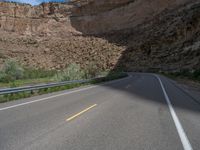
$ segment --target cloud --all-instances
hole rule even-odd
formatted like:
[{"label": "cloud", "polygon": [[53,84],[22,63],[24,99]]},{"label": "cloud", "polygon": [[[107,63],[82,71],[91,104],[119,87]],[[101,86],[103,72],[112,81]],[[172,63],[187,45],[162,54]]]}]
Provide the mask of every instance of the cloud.
[{"label": "cloud", "polygon": [[63,2],[67,0],[12,0],[12,1],[21,3],[25,3],[33,5],[38,5],[43,2],[53,2],[51,1],[56,2]]}]

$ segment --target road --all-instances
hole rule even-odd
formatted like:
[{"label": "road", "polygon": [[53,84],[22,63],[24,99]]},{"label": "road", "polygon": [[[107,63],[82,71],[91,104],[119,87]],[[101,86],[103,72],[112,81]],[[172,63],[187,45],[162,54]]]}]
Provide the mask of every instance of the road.
[{"label": "road", "polygon": [[188,149],[200,150],[200,105],[190,96],[184,92],[168,79],[164,77],[151,74],[131,73],[129,77],[114,81],[109,82],[105,84],[78,88],[66,91],[59,92],[6,103],[0,105],[0,150],[179,150]]}]

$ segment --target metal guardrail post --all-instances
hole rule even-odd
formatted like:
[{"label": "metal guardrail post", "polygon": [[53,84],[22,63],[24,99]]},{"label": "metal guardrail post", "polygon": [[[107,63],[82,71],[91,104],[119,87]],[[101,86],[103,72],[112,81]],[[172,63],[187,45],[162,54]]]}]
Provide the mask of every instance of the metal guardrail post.
[{"label": "metal guardrail post", "polygon": [[[62,82],[58,82],[45,84],[32,86],[28,86],[13,88],[1,89],[0,91],[0,95],[11,94],[23,92],[30,91],[32,95],[33,93],[34,95],[34,92],[35,90],[46,89],[50,88],[55,87],[63,86],[75,83],[85,83],[96,80],[105,78],[107,76],[99,76],[101,77],[94,78],[83,80],[66,81]],[[128,74],[124,72],[122,74],[126,75]]]}]

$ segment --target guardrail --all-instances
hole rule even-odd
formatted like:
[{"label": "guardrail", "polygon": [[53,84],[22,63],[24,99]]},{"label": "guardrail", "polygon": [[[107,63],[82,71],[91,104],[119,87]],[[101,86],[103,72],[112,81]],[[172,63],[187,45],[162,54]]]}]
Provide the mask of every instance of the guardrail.
[{"label": "guardrail", "polygon": [[0,91],[0,95],[9,94],[17,93],[22,92],[31,91],[43,89],[50,88],[54,87],[63,86],[75,83],[85,83],[95,80],[105,78],[105,75],[104,77],[92,78],[93,79],[79,80],[68,81],[53,83],[44,84],[32,86],[26,86],[22,87],[12,88],[1,89]]}]

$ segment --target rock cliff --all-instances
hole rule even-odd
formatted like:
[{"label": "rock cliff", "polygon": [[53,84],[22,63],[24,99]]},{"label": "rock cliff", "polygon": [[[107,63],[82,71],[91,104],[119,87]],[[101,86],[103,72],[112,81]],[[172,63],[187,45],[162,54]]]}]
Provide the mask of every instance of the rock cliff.
[{"label": "rock cliff", "polygon": [[74,62],[81,64],[82,67],[86,67],[89,63],[94,63],[102,69],[114,69],[121,68],[132,71],[178,71],[182,69],[189,69],[191,70],[200,69],[200,2],[193,0],[106,0],[71,0],[68,4],[54,3],[49,3],[36,6],[25,5],[13,3],[0,2],[0,65],[5,59],[14,58],[25,65],[49,69],[63,69],[69,64]]},{"label": "rock cliff", "polygon": [[45,3],[38,6],[33,7],[29,5],[25,4],[9,3],[4,2],[0,2],[0,29],[4,31],[13,32],[26,35],[32,35],[41,36],[54,35],[59,34],[60,36],[64,36],[69,34],[69,33],[74,31],[71,27],[69,18],[71,6],[70,5],[55,3]]},{"label": "rock cliff", "polygon": [[87,65],[91,63],[97,65],[101,69],[105,69],[114,68],[120,55],[124,48],[118,46],[103,39],[95,37],[86,37],[80,32],[71,26],[71,21],[69,17],[71,14],[71,9],[75,7],[74,4],[48,3],[33,7],[29,5],[23,4],[1,2],[0,5],[0,62],[1,65],[6,59],[13,58],[15,59],[24,65],[36,68],[55,69],[62,69],[73,63],[81,64],[82,67],[87,67]]},{"label": "rock cliff", "polygon": [[190,3],[195,0],[99,0],[89,0],[87,4],[85,3],[79,6],[80,7],[75,7],[72,12],[73,14],[71,18],[72,22],[72,25],[82,32],[88,34],[93,34],[106,33],[112,31],[120,30],[129,28],[133,28],[140,24],[141,24],[145,21],[153,19],[154,17],[162,12],[167,9],[171,10],[185,4]]},{"label": "rock cliff", "polygon": [[125,45],[126,47],[116,65],[115,68],[122,68],[126,70],[147,71],[179,71],[184,69],[192,71],[200,68],[200,24],[200,2],[195,0],[149,0],[151,1],[143,0],[128,0],[124,1],[116,0],[102,0],[101,2],[97,0],[93,0],[87,4],[75,8],[72,12],[71,23],[73,27],[82,32],[89,35],[96,35],[118,45]]}]

